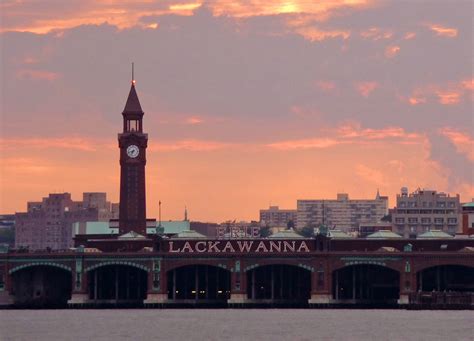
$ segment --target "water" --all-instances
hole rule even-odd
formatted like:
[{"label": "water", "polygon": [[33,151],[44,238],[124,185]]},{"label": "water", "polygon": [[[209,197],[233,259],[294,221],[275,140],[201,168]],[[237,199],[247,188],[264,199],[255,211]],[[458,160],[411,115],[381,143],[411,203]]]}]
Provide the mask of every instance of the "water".
[{"label": "water", "polygon": [[172,309],[168,310],[0,310],[0,340],[7,340],[240,340],[450,340],[473,340],[474,311],[417,311],[395,310],[285,310],[270,309],[264,310],[237,310]]}]

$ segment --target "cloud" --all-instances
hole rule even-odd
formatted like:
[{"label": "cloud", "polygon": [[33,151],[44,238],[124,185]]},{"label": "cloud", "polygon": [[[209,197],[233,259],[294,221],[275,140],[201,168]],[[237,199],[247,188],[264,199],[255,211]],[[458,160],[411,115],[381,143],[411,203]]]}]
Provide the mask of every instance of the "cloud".
[{"label": "cloud", "polygon": [[368,29],[360,32],[361,37],[375,41],[382,39],[388,39],[392,38],[393,34],[393,32],[389,30],[384,29],[377,27],[372,27]]},{"label": "cloud", "polygon": [[432,31],[436,33],[437,36],[439,36],[451,38],[455,38],[458,34],[458,30],[454,28],[445,27],[441,25],[437,24],[432,24],[428,26]]},{"label": "cloud", "polygon": [[289,140],[271,143],[266,145],[269,148],[283,151],[294,150],[319,149],[325,149],[340,145],[367,144],[375,143],[383,141],[390,141],[391,143],[410,144],[419,143],[424,139],[423,135],[412,133],[407,133],[403,128],[397,127],[389,127],[382,129],[363,129],[357,124],[351,125],[344,125],[326,132],[331,135],[326,137],[318,137],[307,139],[301,139]]},{"label": "cloud", "polygon": [[406,99],[401,98],[412,105],[424,104],[428,102],[431,97],[432,102],[436,100],[439,104],[446,105],[455,105],[461,102],[464,95],[470,95],[471,99],[474,88],[472,79],[468,80],[464,80],[455,82],[448,82],[444,84],[432,84],[416,87]]},{"label": "cloud", "polygon": [[24,69],[20,69],[22,70],[17,71],[17,78],[21,80],[29,79],[36,80],[42,80],[53,81],[59,79],[61,75],[58,73],[42,70]]},{"label": "cloud", "polygon": [[385,56],[388,58],[392,58],[396,56],[400,51],[400,46],[395,45],[391,45],[391,46],[386,47],[385,52]]},{"label": "cloud", "polygon": [[446,128],[439,129],[439,133],[444,136],[448,138],[452,144],[454,144],[458,152],[464,154],[472,161],[474,161],[474,137],[470,136],[467,132],[465,132],[455,129],[448,127],[444,127]]},{"label": "cloud", "polygon": [[235,147],[235,145],[230,143],[226,143],[217,141],[211,141],[188,139],[190,140],[185,140],[166,142],[160,142],[156,141],[150,143],[148,150],[152,152],[159,151],[165,152],[180,151],[205,152],[220,150],[232,147]]},{"label": "cloud", "polygon": [[379,186],[384,186],[388,185],[384,175],[385,174],[380,171],[363,164],[358,164],[356,167],[355,172],[359,177],[368,182],[371,183],[375,184]]},{"label": "cloud", "polygon": [[23,138],[19,139],[13,138],[0,138],[0,150],[13,150],[21,148],[32,149],[65,149],[82,151],[87,152],[95,152],[100,145],[101,148],[104,144],[94,139],[90,139],[77,137],[69,137],[55,138]]},{"label": "cloud", "polygon": [[194,116],[186,118],[185,123],[191,125],[197,125],[203,123],[204,121],[203,119],[197,116]]},{"label": "cloud", "polygon": [[375,81],[368,81],[364,82],[357,82],[355,85],[356,89],[359,93],[361,95],[366,98],[378,87],[378,83]]}]

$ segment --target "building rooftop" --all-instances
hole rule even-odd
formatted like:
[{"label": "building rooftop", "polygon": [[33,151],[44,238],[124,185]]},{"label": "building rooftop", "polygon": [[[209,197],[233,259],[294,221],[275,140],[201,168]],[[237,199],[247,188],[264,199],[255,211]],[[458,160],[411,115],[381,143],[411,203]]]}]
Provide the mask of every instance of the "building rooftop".
[{"label": "building rooftop", "polygon": [[333,230],[329,230],[327,236],[331,238],[338,239],[348,239],[353,238],[352,236],[340,230],[336,229],[331,229]]},{"label": "building rooftop", "polygon": [[403,238],[400,235],[393,232],[389,230],[381,230],[367,236],[366,238],[371,239],[386,239],[399,238]]},{"label": "building rooftop", "polygon": [[175,239],[173,238],[186,239],[203,239],[207,238],[206,236],[193,230],[184,230],[186,231],[182,231],[176,235],[171,238]]},{"label": "building rooftop", "polygon": [[442,239],[447,238],[453,238],[453,236],[443,231],[439,230],[431,230],[417,236],[419,237],[416,238],[422,239],[426,239],[430,238],[434,239],[438,238]]},{"label": "building rooftop", "polygon": [[268,238],[275,239],[303,239],[304,237],[297,233],[292,229],[286,229],[288,230],[283,230],[269,236]]}]

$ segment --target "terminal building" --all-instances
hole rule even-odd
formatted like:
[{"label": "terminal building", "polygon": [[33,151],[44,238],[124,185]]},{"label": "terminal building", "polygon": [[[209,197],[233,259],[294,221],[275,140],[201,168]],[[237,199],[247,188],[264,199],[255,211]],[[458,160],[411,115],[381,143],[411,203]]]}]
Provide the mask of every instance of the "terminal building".
[{"label": "terminal building", "polygon": [[[123,130],[119,135],[120,162],[121,168],[119,217],[103,224],[78,223],[74,240],[75,248],[69,250],[33,252],[23,249],[0,248],[0,305],[22,307],[242,307],[373,307],[450,307],[474,309],[474,237],[455,238],[448,234],[433,231],[416,239],[408,239],[390,231],[380,230],[364,238],[353,238],[342,232],[337,233],[322,225],[315,237],[305,238],[289,228],[266,238],[251,234],[207,237],[195,231],[185,230],[169,236],[162,233],[162,222],[147,218],[145,203],[145,156],[148,137],[143,131],[143,115],[133,80],[123,115]],[[306,206],[304,201],[299,201],[299,208],[304,208],[301,222],[298,210],[298,224],[321,223],[344,226],[348,222],[358,224],[372,214],[381,218],[385,213],[387,199],[378,195],[374,201],[352,202],[344,195],[328,211],[325,202],[313,201]],[[60,210],[50,213],[67,212],[60,198],[52,197],[47,207]],[[341,223],[336,222],[336,212],[349,210]],[[363,212],[359,218],[353,211],[359,203]]]}]

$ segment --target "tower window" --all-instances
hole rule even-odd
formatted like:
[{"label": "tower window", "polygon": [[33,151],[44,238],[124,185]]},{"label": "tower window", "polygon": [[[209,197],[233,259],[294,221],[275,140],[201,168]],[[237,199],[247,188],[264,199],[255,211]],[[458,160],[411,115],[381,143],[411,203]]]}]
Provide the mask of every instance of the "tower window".
[{"label": "tower window", "polygon": [[127,122],[127,131],[131,132],[138,131],[139,131],[139,120],[130,120],[128,121]]}]

